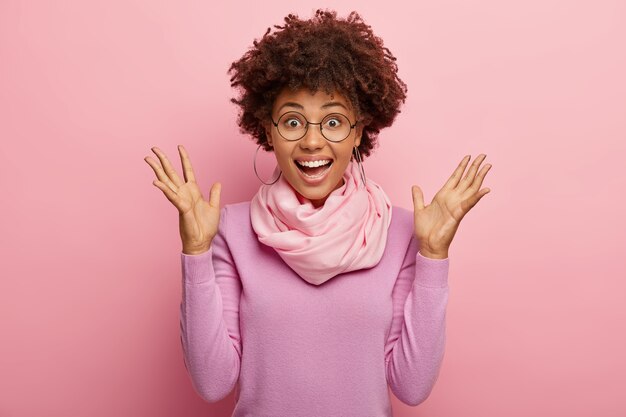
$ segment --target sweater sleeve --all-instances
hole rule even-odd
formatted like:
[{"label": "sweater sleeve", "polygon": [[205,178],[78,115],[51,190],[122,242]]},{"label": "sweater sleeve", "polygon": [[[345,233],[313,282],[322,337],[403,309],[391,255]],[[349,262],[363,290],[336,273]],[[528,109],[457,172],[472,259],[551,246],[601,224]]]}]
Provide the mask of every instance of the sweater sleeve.
[{"label": "sweater sleeve", "polygon": [[393,307],[393,316],[391,328],[385,347],[385,361],[387,381],[394,395],[407,405],[415,406],[426,400],[430,394],[438,377],[445,349],[445,321],[448,298],[448,280],[449,258],[441,259],[428,258],[421,255],[417,238],[413,235],[408,248],[399,275],[392,291]]},{"label": "sweater sleeve", "polygon": [[199,395],[208,402],[216,402],[227,396],[235,386],[240,372],[242,350],[239,325],[239,302],[241,291],[241,283],[224,235],[227,211],[225,206],[221,211],[218,233],[213,240],[209,250],[199,255],[188,255],[181,252],[182,274],[182,298],[180,306],[180,333],[185,365],[193,386]]}]

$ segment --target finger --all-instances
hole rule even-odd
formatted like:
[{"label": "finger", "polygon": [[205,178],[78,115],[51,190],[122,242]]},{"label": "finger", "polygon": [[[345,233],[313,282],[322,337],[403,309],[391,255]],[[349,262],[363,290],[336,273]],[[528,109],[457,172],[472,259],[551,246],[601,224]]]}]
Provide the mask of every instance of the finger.
[{"label": "finger", "polygon": [[485,188],[479,192],[475,193],[470,197],[466,200],[467,207],[465,211],[466,214],[470,209],[474,207],[480,199],[490,192],[490,188]]},{"label": "finger", "polygon": [[178,146],[180,155],[183,168],[183,174],[186,182],[195,182],[195,174],[193,170],[190,158],[185,148],[181,145]]},{"label": "finger", "polygon": [[460,181],[461,176],[465,169],[471,157],[470,155],[466,155],[461,161],[453,173],[444,186],[446,188],[454,189]]},{"label": "finger", "polygon": [[179,199],[178,195],[173,191],[165,184],[160,181],[156,180],[152,183],[163,192],[168,200],[174,204],[176,208],[180,210]]},{"label": "finger", "polygon": [[215,208],[219,208],[219,204],[221,191],[221,183],[217,183],[213,184],[213,185],[210,192],[210,198],[209,202],[210,206],[214,207]]},{"label": "finger", "polygon": [[178,188],[175,184],[174,185],[158,163],[149,157],[143,158],[152,168],[160,181],[166,185],[174,192],[176,192]]},{"label": "finger", "polygon": [[165,172],[172,182],[178,187],[182,185],[183,183],[166,156],[159,148],[153,146],[152,150],[158,157]]},{"label": "finger", "polygon": [[490,169],[493,166],[490,164],[485,164],[480,171],[469,188],[471,191],[476,192],[481,187],[485,177],[487,173]]},{"label": "finger", "polygon": [[457,187],[462,191],[466,189],[472,185],[476,176],[476,172],[477,172],[480,165],[486,157],[486,154],[480,154],[474,161],[470,167],[467,173],[459,183]]},{"label": "finger", "polygon": [[418,210],[423,210],[424,206],[423,194],[421,190],[418,186],[413,186],[412,189],[412,194],[414,207]]}]

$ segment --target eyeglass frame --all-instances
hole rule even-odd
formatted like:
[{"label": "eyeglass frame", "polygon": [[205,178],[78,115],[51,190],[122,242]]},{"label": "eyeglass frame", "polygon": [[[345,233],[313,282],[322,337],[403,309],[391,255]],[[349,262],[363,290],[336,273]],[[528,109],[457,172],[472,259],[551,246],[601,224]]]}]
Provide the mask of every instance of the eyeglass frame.
[{"label": "eyeglass frame", "polygon": [[302,113],[295,111],[288,111],[278,116],[278,121],[287,114],[294,113],[298,114],[308,123],[306,123],[304,132],[302,136],[296,139],[288,139],[283,135],[278,127],[278,122],[274,122],[273,117],[269,116],[272,123],[277,129],[278,132],[282,138],[290,142],[294,142],[299,140],[303,138],[308,132],[308,128],[310,124],[316,125],[320,125],[320,132],[324,138],[326,140],[333,143],[338,143],[342,142],[347,139],[350,135],[352,131],[358,124],[358,119],[353,125],[351,124],[349,125],[350,129],[345,137],[339,141],[335,141],[328,139],[325,135],[323,131],[322,124],[327,117],[334,115],[339,115],[345,117],[348,121],[348,123],[352,123],[351,122],[348,116],[342,113],[334,112],[327,115],[323,117],[321,122],[315,123],[309,121]]}]

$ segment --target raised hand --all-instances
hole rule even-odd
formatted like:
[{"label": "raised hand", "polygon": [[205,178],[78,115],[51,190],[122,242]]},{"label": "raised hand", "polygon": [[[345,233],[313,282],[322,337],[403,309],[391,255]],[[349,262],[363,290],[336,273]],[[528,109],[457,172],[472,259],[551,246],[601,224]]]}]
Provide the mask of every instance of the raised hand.
[{"label": "raised hand", "polygon": [[179,228],[183,246],[183,253],[190,255],[196,255],[207,251],[218,230],[220,211],[219,203],[221,190],[221,182],[214,183],[211,188],[209,202],[205,201],[197,184],[190,159],[183,146],[179,144],[178,148],[183,168],[185,182],[181,180],[164,153],[156,147],[151,148],[160,160],[161,165],[149,157],[143,159],[152,167],[158,179],[152,183],[163,192],[168,200],[176,207],[179,213]]},{"label": "raised hand", "polygon": [[439,259],[447,258],[450,245],[462,219],[477,202],[485,195],[490,192],[489,188],[480,189],[485,176],[492,165],[487,163],[476,176],[478,169],[486,155],[481,153],[474,161],[466,175],[462,178],[464,172],[471,157],[470,155],[465,156],[444,186],[437,192],[429,206],[424,206],[423,193],[419,186],[413,185],[412,192],[414,207],[414,223],[416,236],[420,243],[420,253],[427,257]]}]

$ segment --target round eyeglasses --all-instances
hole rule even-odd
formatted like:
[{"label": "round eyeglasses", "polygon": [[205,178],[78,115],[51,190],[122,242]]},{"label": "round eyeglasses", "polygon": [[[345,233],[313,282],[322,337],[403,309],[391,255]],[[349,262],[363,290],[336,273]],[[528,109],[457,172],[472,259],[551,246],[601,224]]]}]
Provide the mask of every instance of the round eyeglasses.
[{"label": "round eyeglasses", "polygon": [[340,113],[334,113],[328,114],[320,123],[313,123],[308,121],[300,112],[290,111],[280,116],[277,122],[272,121],[281,136],[288,141],[297,141],[306,135],[309,125],[320,125],[320,130],[324,138],[332,142],[340,142],[344,140],[349,136],[351,131],[356,125],[351,124],[347,116]]}]

